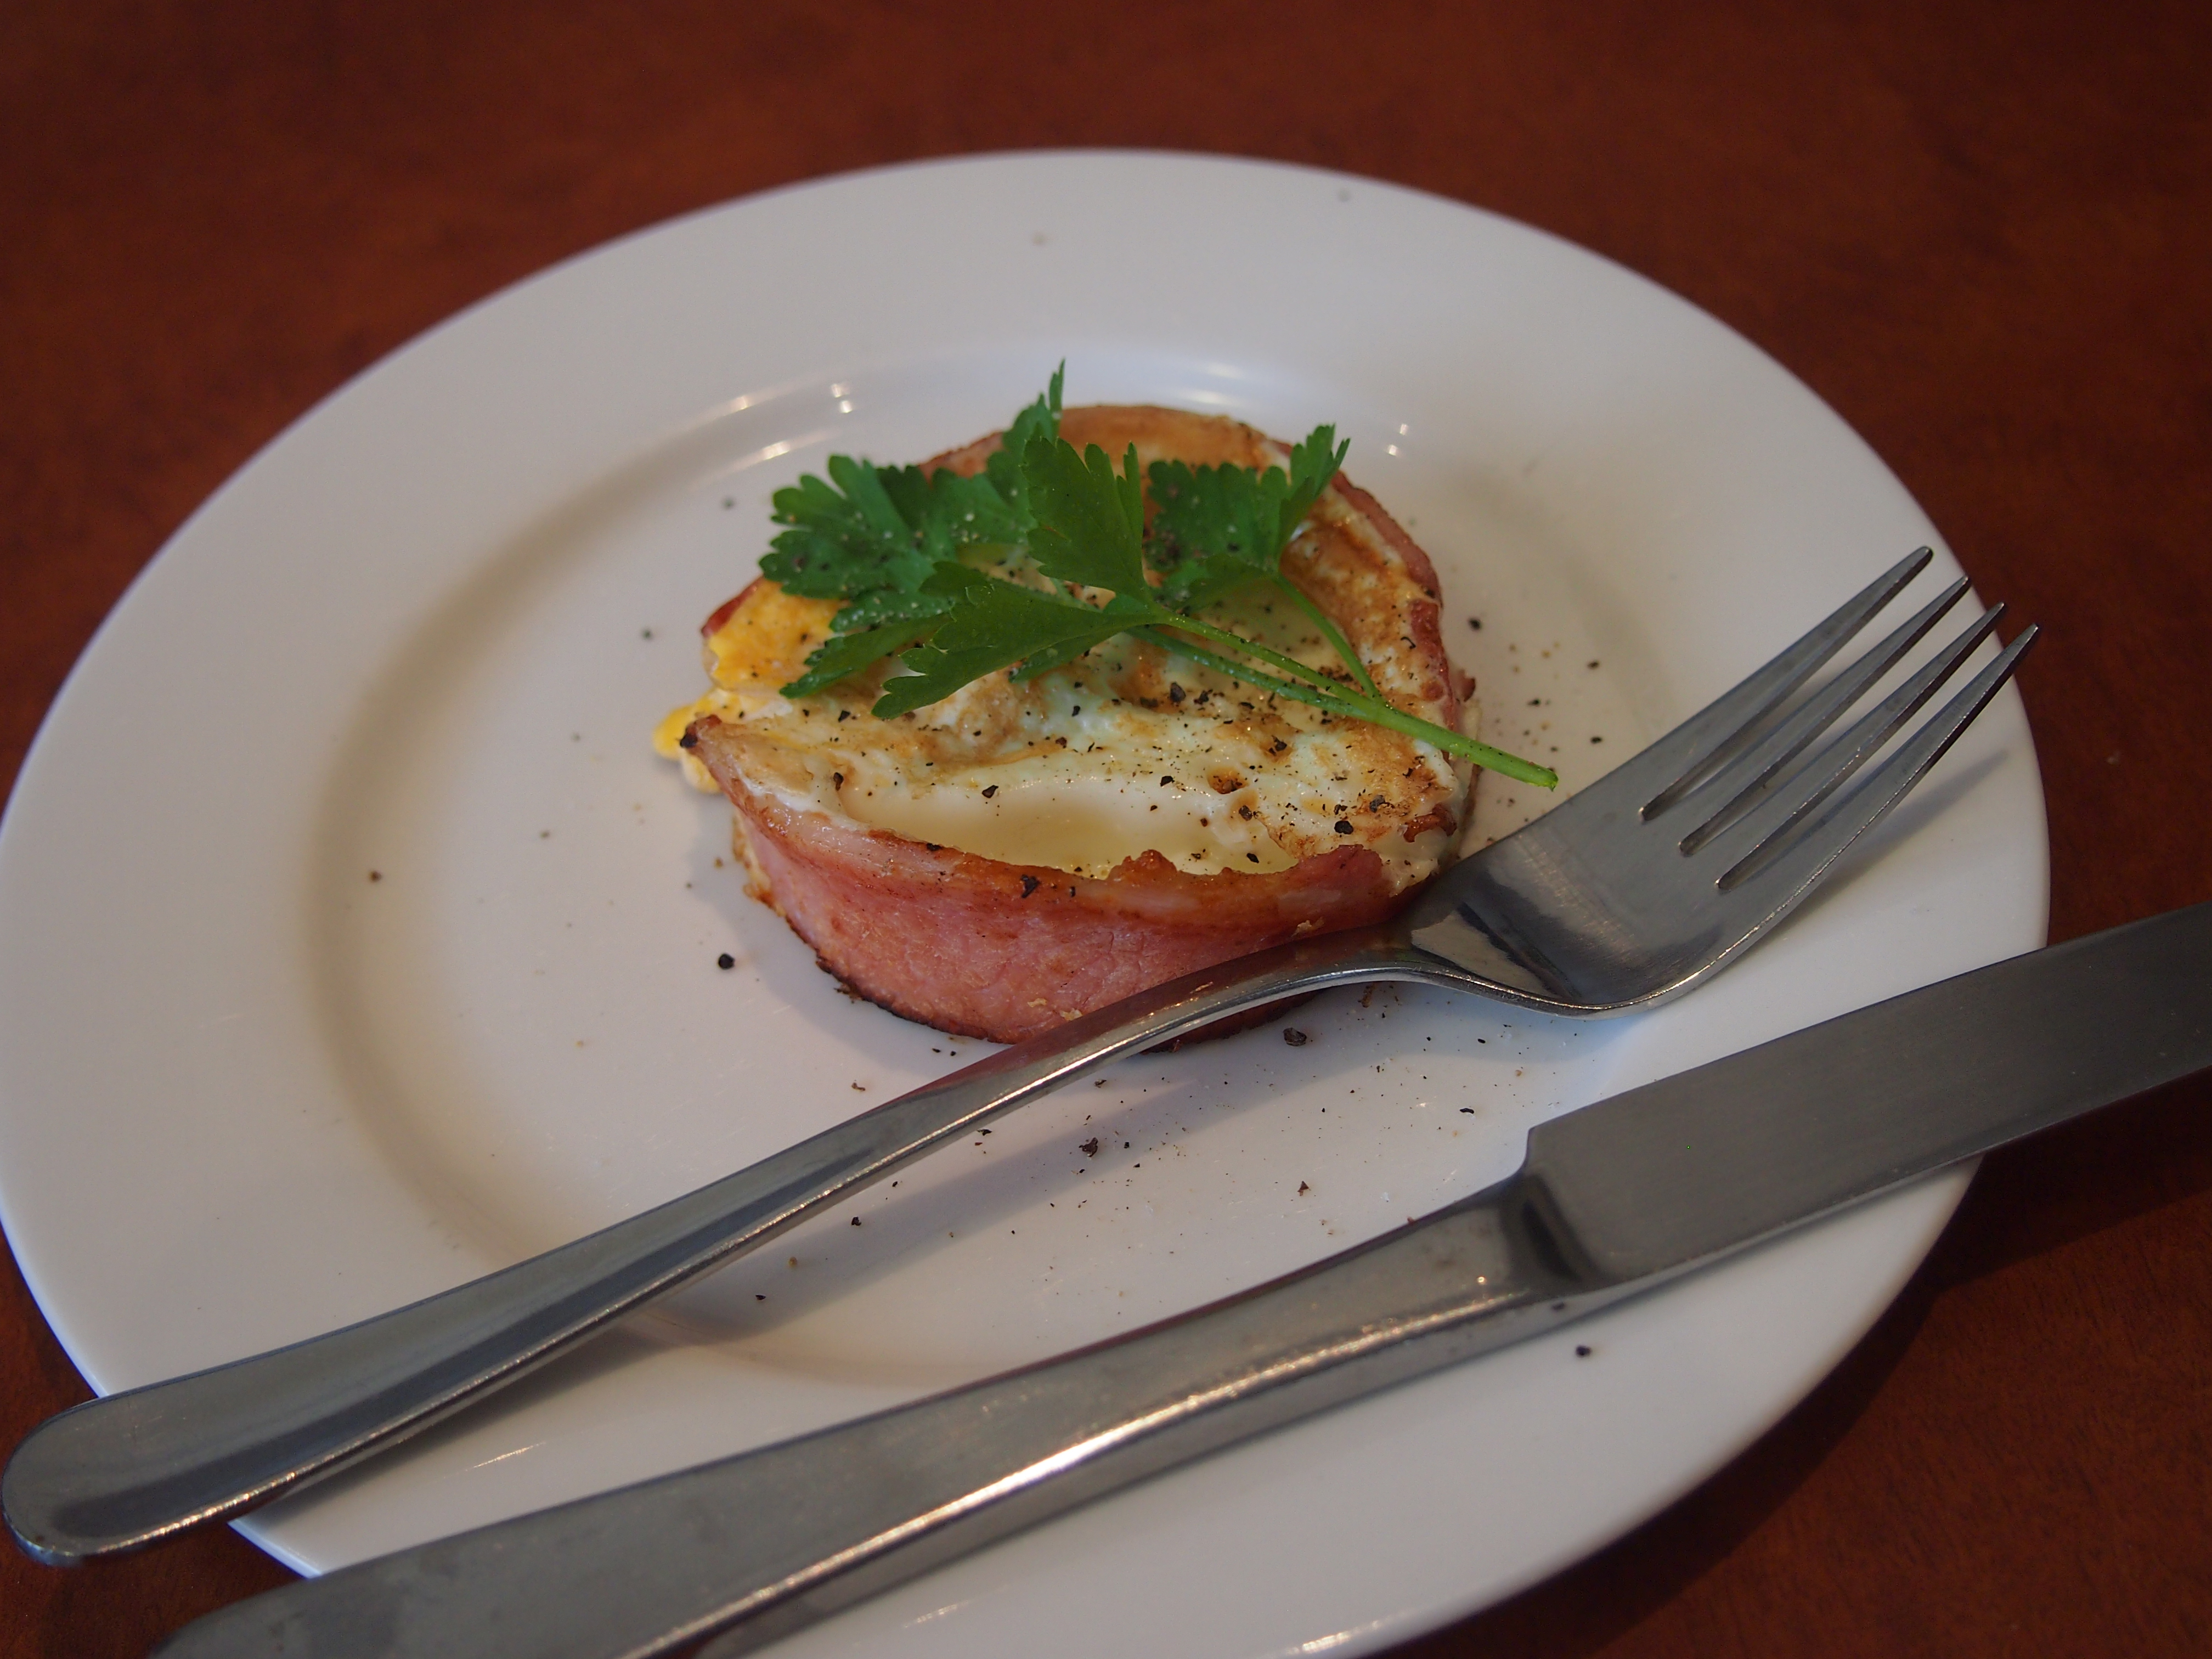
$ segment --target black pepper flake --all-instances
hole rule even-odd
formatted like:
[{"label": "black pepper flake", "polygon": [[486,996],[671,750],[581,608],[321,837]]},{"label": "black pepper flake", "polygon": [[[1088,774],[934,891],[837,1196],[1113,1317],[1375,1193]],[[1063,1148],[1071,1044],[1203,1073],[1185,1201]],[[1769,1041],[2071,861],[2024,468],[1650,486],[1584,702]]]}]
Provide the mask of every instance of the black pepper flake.
[{"label": "black pepper flake", "polygon": [[1601,744],[1603,740],[1601,736],[1593,735],[1590,738],[1591,744]]},{"label": "black pepper flake", "polygon": [[854,1227],[859,1227],[862,1225],[861,1220],[857,1215],[851,1218],[849,1224]]},{"label": "black pepper flake", "polygon": [[983,798],[988,799],[993,798],[998,791],[1000,786],[994,784],[982,789],[981,793]]},{"label": "black pepper flake", "polygon": [[1458,1109],[1463,1115],[1475,1115],[1475,1109],[1464,1107]]},{"label": "black pepper flake", "polygon": [[833,772],[833,788],[842,789],[845,781],[844,775],[841,772]]},{"label": "black pepper flake", "polygon": [[1348,819],[1340,818],[1335,822],[1334,828],[1335,833],[1341,835],[1348,835],[1353,832],[1353,826]]},{"label": "black pepper flake", "polygon": [[1304,1046],[1310,1041],[1309,1034],[1301,1030],[1285,1027],[1282,1032],[1283,1039],[1288,1046],[1296,1047]]},{"label": "black pepper flake", "polygon": [[1588,1345],[1577,1345],[1576,1351],[1576,1356],[1579,1358],[1589,1357],[1593,1351]]},{"label": "black pepper flake", "polygon": [[924,844],[927,849],[932,852],[941,850],[941,844],[925,842]]},{"label": "black pepper flake", "polygon": [[1470,630],[1480,631],[1483,626],[1480,618],[1469,617],[1468,621]]},{"label": "black pepper flake", "polygon": [[696,734],[687,730],[678,739],[678,747],[687,750],[696,748],[700,739]]},{"label": "black pepper flake", "polygon": [[1258,854],[1248,852],[1245,855],[1248,860],[1256,864],[1259,860]]},{"label": "black pepper flake", "polygon": [[1600,667],[1600,659],[1590,659],[1586,665],[1590,669],[1595,670]]},{"label": "black pepper flake", "polygon": [[1386,799],[1379,795],[1371,799],[1369,804],[1369,811],[1380,811],[1386,804]]},{"label": "black pepper flake", "polygon": [[1099,1150],[1100,1143],[1098,1138],[1093,1137],[1079,1144],[1079,1149],[1087,1157],[1096,1157]]},{"label": "black pepper flake", "polygon": [[732,969],[736,964],[736,960],[732,953],[724,952],[717,957],[716,964],[719,969],[726,971]]},{"label": "black pepper flake", "polygon": [[1027,874],[1021,877],[1022,896],[1024,899],[1033,895],[1041,884],[1039,878]]},{"label": "black pepper flake", "polygon": [[1082,712],[1080,705],[1072,706],[1070,712],[1070,718],[1079,717]]},{"label": "black pepper flake", "polygon": [[1163,775],[1159,780],[1160,787],[1175,787],[1175,779],[1170,775]]},{"label": "black pepper flake", "polygon": [[1279,737],[1272,741],[1268,752],[1278,755],[1286,751],[1289,746],[1287,742]]},{"label": "black pepper flake", "polygon": [[1302,1180],[1298,1186],[1297,1192],[1299,1195],[1304,1195],[1310,1190],[1309,1183]]},{"label": "black pepper flake", "polygon": [[1178,684],[1171,683],[1168,694],[1170,702],[1179,705],[1184,702],[1187,694],[1182,687]]},{"label": "black pepper flake", "polygon": [[838,720],[841,723],[853,717],[850,709],[841,709],[838,714]]}]

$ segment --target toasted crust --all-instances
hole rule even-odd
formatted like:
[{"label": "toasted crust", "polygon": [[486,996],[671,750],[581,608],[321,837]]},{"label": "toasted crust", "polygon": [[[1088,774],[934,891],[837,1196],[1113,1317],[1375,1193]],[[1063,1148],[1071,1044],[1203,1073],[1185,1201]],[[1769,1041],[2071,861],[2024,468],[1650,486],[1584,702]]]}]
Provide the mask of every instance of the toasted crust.
[{"label": "toasted crust", "polygon": [[[1291,939],[1382,920],[1449,857],[1466,800],[1466,775],[1434,760],[1408,767],[1409,741],[1364,723],[1327,730],[1338,800],[1266,821],[1275,869],[1193,871],[1151,849],[1091,870],[983,855],[860,821],[846,775],[861,764],[864,727],[849,724],[877,693],[872,682],[797,703],[750,704],[754,720],[696,711],[684,745],[735,807],[734,842],[758,896],[781,914],[830,971],[871,1001],[946,1031],[1012,1042],[1176,976]],[[1372,498],[1340,477],[1316,513],[1324,530],[1294,544],[1285,572],[1341,627],[1395,702],[1439,723],[1458,724],[1465,688],[1442,648],[1433,566]],[[1277,465],[1285,448],[1236,421],[1148,407],[1067,410],[1061,428],[1069,441],[1206,464]],[[1000,677],[961,694],[957,716],[884,732],[915,765],[954,767],[980,744],[1034,770],[1069,753],[1023,738],[1054,676],[1016,688]],[[1219,817],[1254,819],[1261,762],[1316,735],[1308,710],[1245,697],[1207,738]],[[789,598],[763,579],[714,611],[702,631],[728,650],[732,637],[750,651],[789,635],[787,647],[754,670],[764,696],[826,623],[826,610]],[[1193,674],[1154,648],[1131,641],[1112,659],[1059,672],[1128,708],[1181,708]],[[994,434],[931,464],[972,474],[999,444]]]}]

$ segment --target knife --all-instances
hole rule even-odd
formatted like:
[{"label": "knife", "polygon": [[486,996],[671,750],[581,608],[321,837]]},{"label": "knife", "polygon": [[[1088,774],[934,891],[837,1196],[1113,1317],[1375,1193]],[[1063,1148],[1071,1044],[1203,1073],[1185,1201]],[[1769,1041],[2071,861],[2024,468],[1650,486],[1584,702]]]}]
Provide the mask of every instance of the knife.
[{"label": "knife", "polygon": [[1189,1459],[1338,1404],[1560,1325],[1799,1224],[1990,1149],[2212,1065],[2212,904],[2203,904],[1996,963],[1616,1096],[1536,1127],[1517,1173],[1495,1186],[1305,1270],[1110,1341],[849,1424],[375,1559],[234,1605],[188,1626],[157,1651],[169,1659],[287,1655],[326,1659],[448,1659],[501,1652],[550,1659],[640,1659],[716,1635],[699,1659],[729,1659],[1027,1525]]}]

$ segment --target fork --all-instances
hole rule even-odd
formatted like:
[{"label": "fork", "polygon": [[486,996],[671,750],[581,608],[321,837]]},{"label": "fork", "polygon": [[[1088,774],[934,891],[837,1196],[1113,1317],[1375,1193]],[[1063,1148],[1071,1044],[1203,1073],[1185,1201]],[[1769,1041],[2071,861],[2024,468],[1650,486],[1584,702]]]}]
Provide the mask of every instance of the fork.
[{"label": "fork", "polygon": [[1607,1015],[1657,1004],[1701,982],[1786,915],[1932,767],[2002,687],[2038,633],[2027,628],[1848,791],[1843,788],[1905,728],[1993,632],[2004,607],[1989,608],[1838,736],[1819,740],[1929,635],[1968,587],[1957,580],[1822,686],[1796,697],[1814,674],[1896,599],[1933,557],[1923,547],[1895,566],[1763,668],[1590,787],[1455,866],[1390,922],[1295,941],[1173,981],[986,1058],[690,1194],[541,1255],[392,1312],[259,1356],[90,1401],[46,1421],[19,1446],[0,1482],[0,1505],[23,1548],[54,1565],[131,1548],[257,1504],[345,1467],[466,1406],[652,1301],[950,1141],[1120,1058],[1278,1001],[1336,986],[1403,981],[1468,992],[1559,1015]]}]

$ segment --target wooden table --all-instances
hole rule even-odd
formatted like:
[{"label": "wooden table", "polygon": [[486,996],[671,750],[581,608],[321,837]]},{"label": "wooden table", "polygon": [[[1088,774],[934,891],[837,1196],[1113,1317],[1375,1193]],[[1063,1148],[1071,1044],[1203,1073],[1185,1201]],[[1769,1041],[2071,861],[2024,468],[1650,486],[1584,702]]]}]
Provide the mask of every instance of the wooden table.
[{"label": "wooden table", "polygon": [[[1031,146],[1135,145],[1259,155],[1375,174],[1516,216],[1620,260],[1707,307],[1809,381],[1898,470],[1982,586],[2050,631],[2022,676],[2051,801],[2054,939],[2212,896],[2212,9],[2199,4],[1620,3],[1559,7],[1133,3],[1112,8],[669,3],[110,4],[18,0],[0,16],[0,769],[9,780],[67,668],[127,582],[197,503],[309,404],[422,328],[543,264],[679,212],[788,181],[910,157]],[[1829,1380],[1753,1449],[1676,1506],[1557,1581],[1400,1650],[1405,1656],[2197,1654],[2212,1651],[2212,1086],[2199,1079],[1995,1158],[1900,1301]],[[0,1551],[0,1648],[6,1655],[134,1656],[183,1620],[286,1575],[221,1531],[134,1559],[59,1574]],[[10,1267],[0,1289],[0,1442],[85,1395]]]}]

